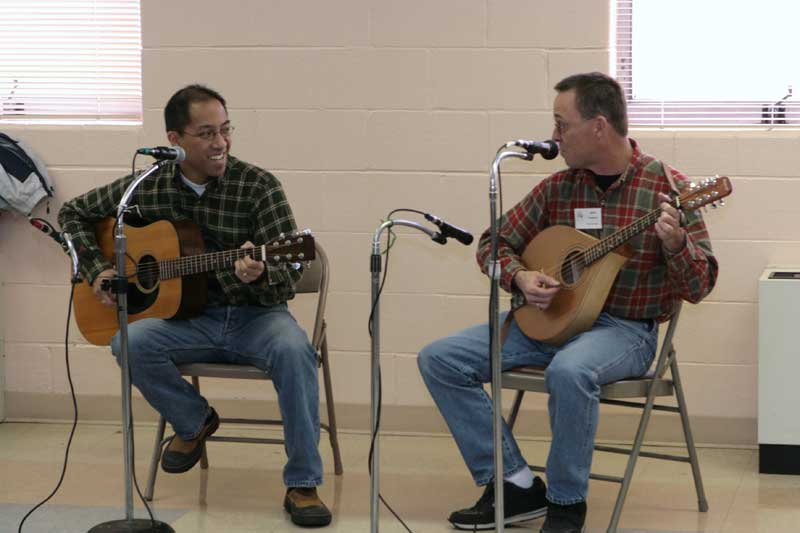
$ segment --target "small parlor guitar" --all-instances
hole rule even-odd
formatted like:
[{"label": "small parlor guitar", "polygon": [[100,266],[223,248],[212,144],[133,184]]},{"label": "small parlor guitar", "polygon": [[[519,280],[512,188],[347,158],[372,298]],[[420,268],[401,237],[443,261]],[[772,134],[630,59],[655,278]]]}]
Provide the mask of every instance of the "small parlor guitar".
[{"label": "small parlor guitar", "polygon": [[[530,270],[542,271],[560,282],[561,287],[546,310],[541,310],[533,305],[523,305],[515,310],[514,317],[520,328],[528,337],[559,346],[578,333],[588,330],[600,314],[613,283],[620,269],[630,256],[622,245],[630,239],[653,225],[662,211],[657,208],[602,240],[567,226],[558,225],[547,228],[538,234],[527,246],[521,257],[523,265]],[[716,207],[716,203],[732,193],[731,181],[726,177],[718,177],[705,180],[699,185],[693,184],[682,194],[673,200],[673,206],[681,210],[695,210],[708,204]]]},{"label": "small parlor guitar", "polygon": [[[183,318],[199,314],[206,305],[207,293],[206,272],[232,267],[235,261],[246,256],[271,263],[312,261],[315,257],[314,237],[307,233],[294,234],[250,249],[236,249],[222,252],[204,253],[203,240],[199,229],[194,223],[186,221],[174,222],[161,220],[142,227],[125,226],[128,252],[125,270],[128,277],[128,311],[129,322],[147,318]],[[103,305],[95,296],[90,285],[86,281],[76,286],[74,301],[75,319],[82,334],[90,343],[106,346],[119,328],[116,308]],[[96,223],[95,231],[100,250],[105,257],[114,262],[114,218],[109,218]]]}]

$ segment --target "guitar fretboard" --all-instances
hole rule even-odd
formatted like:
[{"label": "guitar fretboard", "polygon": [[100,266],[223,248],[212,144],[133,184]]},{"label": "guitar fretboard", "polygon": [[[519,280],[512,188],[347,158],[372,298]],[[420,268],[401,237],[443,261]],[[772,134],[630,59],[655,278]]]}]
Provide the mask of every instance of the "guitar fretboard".
[{"label": "guitar fretboard", "polygon": [[657,208],[627,226],[622,228],[585,250],[582,255],[583,264],[588,265],[600,259],[613,250],[617,248],[639,233],[645,230],[657,221],[661,213],[661,209]]},{"label": "guitar fretboard", "polygon": [[163,280],[222,269],[233,265],[237,259],[241,259],[247,256],[260,261],[266,261],[269,256],[266,244],[255,248],[231,250],[163,260],[158,261],[159,269],[159,278]]}]

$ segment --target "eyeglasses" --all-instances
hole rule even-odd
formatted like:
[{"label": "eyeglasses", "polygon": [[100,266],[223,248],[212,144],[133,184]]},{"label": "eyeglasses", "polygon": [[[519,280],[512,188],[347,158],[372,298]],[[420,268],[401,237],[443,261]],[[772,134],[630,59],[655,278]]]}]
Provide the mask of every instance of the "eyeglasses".
[{"label": "eyeglasses", "polygon": [[235,129],[233,125],[222,126],[219,130],[214,129],[210,129],[204,130],[198,133],[193,133],[186,131],[182,132],[188,135],[199,138],[205,141],[210,142],[214,140],[219,133],[224,139],[229,139],[232,135]]},{"label": "eyeglasses", "polygon": [[569,123],[562,120],[556,119],[554,125],[554,129],[556,133],[560,136],[566,134],[566,132],[572,128],[572,127],[581,125],[593,119],[585,119],[581,118],[579,122],[575,123]]},{"label": "eyeglasses", "polygon": [[563,135],[568,128],[568,126],[566,123],[557,120],[554,124],[554,128],[555,132],[559,135]]}]

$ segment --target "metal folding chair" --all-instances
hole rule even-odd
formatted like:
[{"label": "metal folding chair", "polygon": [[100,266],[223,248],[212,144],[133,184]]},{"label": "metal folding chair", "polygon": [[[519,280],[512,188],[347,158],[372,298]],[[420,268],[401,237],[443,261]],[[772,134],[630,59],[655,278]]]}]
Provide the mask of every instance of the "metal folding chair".
[{"label": "metal folding chair", "polygon": [[[304,272],[296,287],[296,293],[318,293],[314,327],[311,341],[317,353],[319,365],[322,369],[328,418],[328,424],[321,423],[320,428],[328,432],[333,454],[335,475],[341,475],[343,471],[337,431],[326,330],[325,312],[329,282],[329,265],[327,257],[318,240],[316,244],[316,258]],[[216,378],[269,380],[269,376],[256,367],[248,365],[239,365],[204,363],[196,363],[179,366],[182,376],[190,376],[195,389],[200,390],[199,377]],[[169,438],[164,437],[166,421],[160,416],[151,460],[145,498],[152,502],[156,476],[163,449]],[[284,444],[284,439],[237,436],[221,436],[213,435],[206,440],[213,441],[266,444]],[[220,418],[221,426],[227,424],[239,424],[280,426],[283,422],[279,419]],[[204,444],[201,466],[204,470],[208,468],[208,459],[206,449]]]},{"label": "metal folding chair", "polygon": [[[622,380],[601,387],[600,403],[643,409],[632,449],[613,446],[595,445],[594,450],[630,455],[623,477],[593,474],[589,478],[622,484],[621,485],[608,529],[609,533],[616,533],[637,460],[642,457],[690,463],[694,480],[699,512],[707,512],[708,506],[703,485],[680,376],[673,339],[680,312],[679,305],[671,318],[653,370],[641,377]],[[681,419],[688,456],[646,452],[641,450],[649,421],[653,410],[678,413]],[[503,373],[502,388],[515,389],[517,393],[508,420],[508,425],[513,430],[525,391],[547,393],[543,367],[519,367]],[[675,396],[677,406],[655,404],[655,397]],[[545,471],[543,467],[531,465],[532,470]],[[632,398],[644,398],[644,402],[628,401]],[[664,377],[668,368],[671,378]]]}]

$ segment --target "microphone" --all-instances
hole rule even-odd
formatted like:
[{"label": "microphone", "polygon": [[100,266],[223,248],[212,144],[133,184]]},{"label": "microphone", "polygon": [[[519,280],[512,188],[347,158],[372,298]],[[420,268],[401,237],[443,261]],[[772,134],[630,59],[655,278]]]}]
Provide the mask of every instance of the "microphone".
[{"label": "microphone", "polygon": [[[473,235],[467,231],[456,226],[450,224],[432,214],[425,213],[424,215],[425,219],[433,223],[440,228],[440,232],[443,240],[449,237],[455,239],[465,245],[470,245],[473,241]],[[444,243],[437,240],[436,242]]]},{"label": "microphone", "polygon": [[559,148],[557,143],[553,140],[539,141],[525,140],[519,139],[509,144],[523,148],[530,154],[540,154],[543,159],[547,160],[551,160],[557,157],[559,153]]},{"label": "microphone", "polygon": [[160,146],[159,147],[149,148],[141,148],[136,151],[137,154],[142,154],[151,156],[158,160],[174,160],[178,162],[184,161],[186,157],[185,151],[179,146],[166,147]]},{"label": "microphone", "polygon": [[54,240],[66,251],[69,246],[61,233],[57,232],[53,226],[46,220],[39,218],[30,218],[29,220],[30,224],[52,238]]}]

